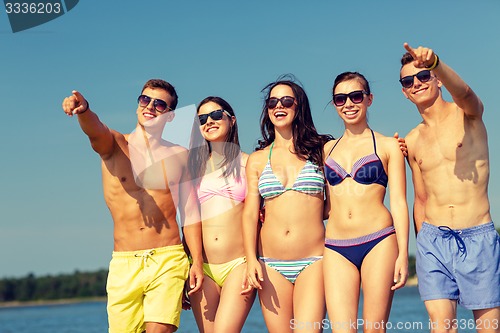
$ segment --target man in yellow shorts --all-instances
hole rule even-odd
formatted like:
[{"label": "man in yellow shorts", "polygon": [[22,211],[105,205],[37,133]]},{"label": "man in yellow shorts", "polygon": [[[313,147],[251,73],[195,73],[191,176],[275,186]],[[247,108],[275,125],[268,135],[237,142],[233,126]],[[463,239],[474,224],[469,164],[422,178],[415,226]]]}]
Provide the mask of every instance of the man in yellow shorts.
[{"label": "man in yellow shorts", "polygon": [[[76,90],[62,102],[64,113],[70,116],[76,115],[82,130],[89,138],[92,148],[101,156],[104,197],[114,222],[114,249],[107,282],[109,333],[156,332],[166,333],[176,331],[179,325],[183,287],[188,276],[189,264],[182,242],[176,216],[178,209],[184,235],[184,239],[193,261],[189,275],[190,294],[200,289],[203,278],[202,261],[201,225],[194,192],[187,177],[187,149],[165,142],[148,132],[148,125],[162,117],[173,118],[177,100],[175,88],[167,82],[155,79],[146,82],[138,99],[137,115],[138,123],[134,133],[125,135],[110,129],[90,109],[88,101]],[[150,150],[159,145],[164,156],[169,157],[157,161],[156,174],[161,176],[163,186],[148,186],[139,181],[144,179],[138,176],[140,161],[134,165],[133,138],[136,143],[142,143],[150,157],[154,156]]]}]

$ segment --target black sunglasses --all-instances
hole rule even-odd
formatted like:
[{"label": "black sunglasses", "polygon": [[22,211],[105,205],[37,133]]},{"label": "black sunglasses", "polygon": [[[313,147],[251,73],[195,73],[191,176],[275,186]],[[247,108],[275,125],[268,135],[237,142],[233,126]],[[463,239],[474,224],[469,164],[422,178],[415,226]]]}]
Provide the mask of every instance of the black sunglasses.
[{"label": "black sunglasses", "polygon": [[427,82],[432,78],[430,70],[423,70],[417,73],[418,74],[406,76],[400,79],[399,81],[403,87],[408,89],[412,87],[414,83],[414,77],[417,77],[418,80],[423,83]]},{"label": "black sunglasses", "polygon": [[156,111],[160,113],[164,113],[172,110],[165,101],[164,101],[160,99],[155,99],[150,97],[146,95],[140,95],[138,98],[138,102],[141,107],[146,107],[150,104],[151,100],[154,100],[153,104]]},{"label": "black sunglasses", "polygon": [[217,121],[222,119],[224,113],[229,117],[231,117],[231,115],[228,111],[220,109],[219,110],[215,110],[207,114],[198,115],[200,123],[200,125],[203,125],[207,122],[209,115],[211,119]]},{"label": "black sunglasses", "polygon": [[357,104],[361,103],[364,99],[364,95],[369,93],[363,90],[358,90],[352,92],[348,94],[334,94],[333,97],[333,102],[335,106],[343,106],[346,102],[348,97],[353,103]]},{"label": "black sunglasses", "polygon": [[281,102],[281,105],[286,108],[290,108],[295,102],[295,98],[290,96],[284,96],[280,98],[272,97],[268,99],[267,98],[266,104],[267,108],[272,109],[276,108],[278,104],[278,102]]}]

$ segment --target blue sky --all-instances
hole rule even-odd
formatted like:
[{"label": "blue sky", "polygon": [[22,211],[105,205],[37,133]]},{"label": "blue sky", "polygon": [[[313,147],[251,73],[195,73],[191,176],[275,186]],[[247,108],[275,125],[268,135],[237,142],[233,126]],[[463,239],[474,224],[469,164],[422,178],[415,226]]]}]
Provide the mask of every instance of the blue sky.
[{"label": "blue sky", "polygon": [[[18,33],[12,33],[3,6],[0,15],[2,128],[0,138],[2,152],[0,206],[0,277],[66,273],[107,268],[112,249],[112,220],[103,200],[99,158],[91,149],[76,120],[64,116],[60,105],[62,100],[76,88],[90,101],[92,108],[110,128],[129,133],[136,125],[136,99],[145,81],[151,78],[162,78],[175,85],[180,97],[179,106],[194,104],[209,95],[220,95],[234,107],[238,119],[243,150],[251,153],[260,134],[258,123],[263,97],[260,89],[283,73],[293,73],[302,83],[310,99],[318,131],[338,136],[342,131],[341,122],[328,104],[333,80],[338,73],[348,70],[360,71],[369,79],[375,98],[369,116],[372,129],[391,136],[396,130],[405,136],[421,119],[415,107],[402,96],[398,80],[400,56],[404,53],[403,42],[431,47],[469,83],[485,104],[484,120],[488,129],[491,161],[490,196],[493,219],[498,220],[500,199],[500,161],[498,145],[500,134],[495,128],[500,124],[498,87],[495,81],[500,77],[499,54],[500,4],[498,0],[467,1],[463,0],[381,1],[218,1],[109,1],[81,1],[73,10],[46,24]],[[409,186],[408,196],[410,207],[414,196]],[[414,251],[413,238],[409,250]]]}]

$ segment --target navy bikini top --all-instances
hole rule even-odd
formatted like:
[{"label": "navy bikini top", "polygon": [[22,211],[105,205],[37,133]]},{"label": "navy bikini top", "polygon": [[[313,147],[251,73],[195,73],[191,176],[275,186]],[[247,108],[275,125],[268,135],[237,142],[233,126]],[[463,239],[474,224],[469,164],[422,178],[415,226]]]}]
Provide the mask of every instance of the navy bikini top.
[{"label": "navy bikini top", "polygon": [[364,185],[377,184],[387,187],[388,177],[384,169],[382,162],[377,154],[375,137],[373,131],[371,130],[374,148],[374,153],[363,157],[357,160],[353,165],[351,173],[349,173],[333,159],[329,156],[341,139],[339,138],[329,153],[325,163],[325,176],[330,185],[333,186],[339,185],[345,178],[350,177],[356,182]]}]

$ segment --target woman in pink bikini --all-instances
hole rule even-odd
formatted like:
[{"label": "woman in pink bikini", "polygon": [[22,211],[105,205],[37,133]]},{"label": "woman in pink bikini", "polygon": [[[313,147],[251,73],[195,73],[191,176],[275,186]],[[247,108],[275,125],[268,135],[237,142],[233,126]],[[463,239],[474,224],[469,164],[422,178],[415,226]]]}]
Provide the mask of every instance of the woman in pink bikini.
[{"label": "woman in pink bikini", "polygon": [[246,181],[245,166],[248,156],[240,150],[237,121],[232,107],[222,98],[210,96],[201,101],[197,109],[197,115],[199,122],[194,124],[189,160],[190,172],[197,189],[202,221],[203,249],[204,262],[203,267],[205,277],[201,290],[190,297],[192,309],[200,332],[240,332],[254,301],[255,293],[240,295],[241,285],[246,266],[243,244],[242,221],[243,204],[246,194]]},{"label": "woman in pink bikini", "polygon": [[[382,324],[388,321],[394,290],[405,286],[408,272],[408,236],[409,222],[406,198],[406,186],[404,158],[397,140],[391,137],[386,137],[371,130],[367,122],[367,111],[373,99],[368,82],[363,75],[355,72],[345,72],[336,77],[333,88],[333,103],[345,126],[344,134],[338,139],[327,143],[324,148],[325,164],[325,177],[328,183],[326,210],[329,214],[326,230],[325,252],[323,262],[327,310],[332,326],[343,324],[337,331],[348,332],[358,332],[349,323],[358,323],[357,318],[360,289],[360,284],[363,290],[364,300],[363,308],[364,332],[371,332],[378,328],[377,332],[385,331]],[[390,191],[390,212],[384,205],[384,198],[388,184]]]}]

